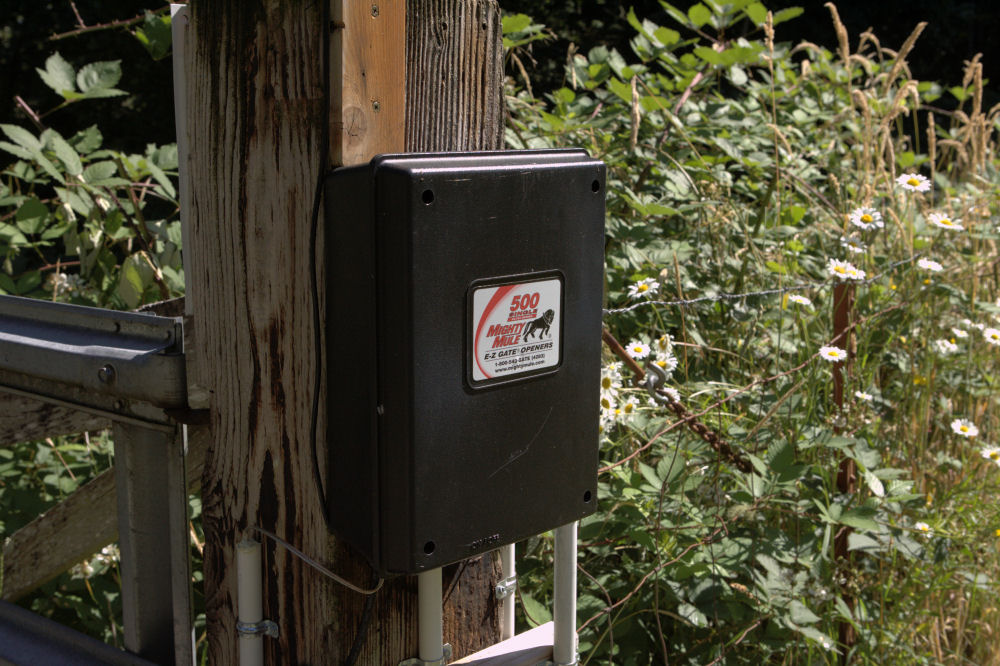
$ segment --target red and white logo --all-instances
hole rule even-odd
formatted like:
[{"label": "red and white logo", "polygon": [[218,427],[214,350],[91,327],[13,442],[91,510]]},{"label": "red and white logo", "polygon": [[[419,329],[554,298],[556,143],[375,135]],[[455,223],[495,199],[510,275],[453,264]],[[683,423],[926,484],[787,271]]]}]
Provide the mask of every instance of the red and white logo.
[{"label": "red and white logo", "polygon": [[472,298],[472,380],[479,381],[540,370],[559,365],[560,359],[561,279],[554,278],[529,282],[479,288],[474,290]]}]

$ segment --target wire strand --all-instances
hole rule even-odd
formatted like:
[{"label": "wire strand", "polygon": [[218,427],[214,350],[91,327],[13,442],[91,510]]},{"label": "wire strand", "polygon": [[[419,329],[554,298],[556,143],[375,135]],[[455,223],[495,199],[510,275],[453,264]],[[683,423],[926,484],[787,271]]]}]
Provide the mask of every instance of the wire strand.
[{"label": "wire strand", "polygon": [[367,595],[373,595],[381,589],[384,583],[384,578],[380,578],[374,588],[366,589],[360,587],[334,573],[317,561],[307,555],[293,545],[269,531],[258,526],[252,526],[247,529],[256,531],[272,540],[286,549],[307,564],[326,576],[338,583],[360,594]]},{"label": "wire strand", "polygon": [[[706,302],[715,302],[788,293],[788,292],[819,288],[836,284],[838,280],[829,280],[824,282],[810,283],[805,283],[784,287],[758,291],[732,294],[728,293],[698,297],[690,299],[681,299],[668,301],[660,300],[641,301],[624,307],[603,310],[603,315],[608,316],[627,313],[645,306],[683,307]],[[914,261],[919,258],[921,254],[915,254],[910,257],[891,263],[887,268],[877,275],[860,281],[853,281],[854,284],[863,285],[870,284],[880,279],[890,271],[900,266]]]}]

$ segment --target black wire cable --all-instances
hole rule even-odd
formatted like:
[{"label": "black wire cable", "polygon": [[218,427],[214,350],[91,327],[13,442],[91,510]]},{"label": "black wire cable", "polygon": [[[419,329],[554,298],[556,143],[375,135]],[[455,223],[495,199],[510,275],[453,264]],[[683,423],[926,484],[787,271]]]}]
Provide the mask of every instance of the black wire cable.
[{"label": "black wire cable", "polygon": [[[330,50],[330,33],[334,28],[331,21],[329,1],[322,3],[322,19],[320,23],[322,68],[323,83],[322,88],[322,116],[320,132],[320,157],[309,232],[309,265],[312,302],[313,346],[315,357],[315,367],[310,422],[310,445],[314,479],[322,504],[322,514],[328,530],[331,524],[327,494],[322,482],[317,445],[319,402],[324,365],[319,296],[319,274],[316,256],[318,229],[324,194],[324,185],[329,167],[328,157],[330,128],[331,79]],[[344,666],[352,666],[356,661],[365,642],[373,614],[375,594],[367,594],[354,640]],[[381,586],[381,577],[376,585]]]},{"label": "black wire cable", "polygon": [[318,412],[323,370],[323,342],[321,332],[321,316],[319,299],[318,272],[316,252],[319,220],[323,202],[324,185],[329,167],[328,159],[331,91],[330,86],[330,33],[331,27],[329,2],[323,1],[322,18],[320,23],[323,85],[322,90],[322,116],[320,124],[320,157],[309,231],[309,266],[312,303],[313,347],[315,358],[314,378],[310,422],[310,445],[314,479],[322,504],[322,515],[329,530],[330,523],[327,495],[323,485],[317,448]]}]

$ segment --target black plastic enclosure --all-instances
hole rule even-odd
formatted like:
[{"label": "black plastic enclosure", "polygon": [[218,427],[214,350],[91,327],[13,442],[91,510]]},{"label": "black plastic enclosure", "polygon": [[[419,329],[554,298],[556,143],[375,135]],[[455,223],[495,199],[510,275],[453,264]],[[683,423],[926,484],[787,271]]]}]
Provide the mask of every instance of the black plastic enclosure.
[{"label": "black plastic enclosure", "polygon": [[467,153],[381,155],[364,165],[337,169],[328,178],[325,191],[326,367],[329,464],[327,479],[328,511],[333,531],[356,546],[381,573],[415,573],[467,558],[580,519],[596,509],[604,228],[605,166],[580,149]]}]

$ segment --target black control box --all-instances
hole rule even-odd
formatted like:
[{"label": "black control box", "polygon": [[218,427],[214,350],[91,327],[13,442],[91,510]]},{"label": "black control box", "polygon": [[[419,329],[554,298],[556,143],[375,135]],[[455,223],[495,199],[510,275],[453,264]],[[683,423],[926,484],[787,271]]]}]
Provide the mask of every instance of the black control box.
[{"label": "black control box", "polygon": [[325,194],[326,365],[328,441],[327,497],[332,530],[358,548],[380,572],[414,573],[458,561],[579,519],[596,509],[604,230],[605,166],[580,149],[467,153],[381,155],[364,165],[337,169],[327,180]]}]

